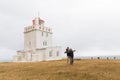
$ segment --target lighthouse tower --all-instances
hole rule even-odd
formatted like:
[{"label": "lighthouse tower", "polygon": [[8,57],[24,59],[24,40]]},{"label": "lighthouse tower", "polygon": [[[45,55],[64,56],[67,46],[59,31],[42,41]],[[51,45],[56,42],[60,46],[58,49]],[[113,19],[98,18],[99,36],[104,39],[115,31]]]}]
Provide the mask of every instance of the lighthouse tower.
[{"label": "lighthouse tower", "polygon": [[61,47],[59,46],[53,47],[52,44],[52,29],[48,27],[45,27],[44,25],[45,21],[41,19],[39,18],[41,17],[38,17],[32,20],[32,25],[24,28],[24,50],[21,50],[17,51],[17,55],[15,56],[14,57],[13,61],[18,62],[36,61],[44,61],[53,60],[57,60],[61,59]]},{"label": "lighthouse tower", "polygon": [[35,18],[32,22],[32,26],[28,27],[25,27],[24,32],[24,46],[25,50],[33,50],[37,49],[44,48],[52,46],[52,29],[44,26],[44,21],[42,20],[38,17],[39,18]]}]

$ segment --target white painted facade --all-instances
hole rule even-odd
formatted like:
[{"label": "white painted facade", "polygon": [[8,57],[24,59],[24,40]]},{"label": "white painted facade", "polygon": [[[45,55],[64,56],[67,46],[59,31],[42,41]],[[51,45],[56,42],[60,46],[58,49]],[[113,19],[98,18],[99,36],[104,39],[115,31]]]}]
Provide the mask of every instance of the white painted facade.
[{"label": "white painted facade", "polygon": [[24,50],[17,51],[17,55],[13,57],[13,61],[16,62],[25,62],[44,61],[54,60],[58,60],[62,59],[61,54],[61,48],[60,46],[52,47],[52,29],[44,26],[44,21],[42,20],[38,17],[39,18],[35,18],[33,21],[33,22],[32,26],[25,27],[24,30]]}]

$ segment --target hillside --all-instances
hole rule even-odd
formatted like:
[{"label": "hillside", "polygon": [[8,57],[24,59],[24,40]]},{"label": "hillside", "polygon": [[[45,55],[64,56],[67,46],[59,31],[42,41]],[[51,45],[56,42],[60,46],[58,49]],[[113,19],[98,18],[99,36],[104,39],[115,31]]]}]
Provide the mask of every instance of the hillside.
[{"label": "hillside", "polygon": [[55,61],[41,62],[37,62],[19,63],[0,63],[0,80],[120,80],[120,60],[75,60],[75,61],[74,65],[73,65],[66,64],[66,62],[65,60],[60,60],[62,61]]}]

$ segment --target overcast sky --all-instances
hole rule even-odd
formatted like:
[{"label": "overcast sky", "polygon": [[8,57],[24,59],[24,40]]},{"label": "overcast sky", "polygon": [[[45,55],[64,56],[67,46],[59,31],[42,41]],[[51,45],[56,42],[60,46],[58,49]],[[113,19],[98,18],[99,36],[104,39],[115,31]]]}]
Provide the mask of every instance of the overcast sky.
[{"label": "overcast sky", "polygon": [[120,55],[120,1],[118,0],[0,0],[0,60],[7,59],[12,59],[12,56],[15,55],[17,50],[23,50],[24,46],[23,47],[24,42],[23,39],[24,35],[23,34],[24,27],[28,26],[32,24],[31,22],[34,18],[38,16],[38,12],[41,19],[45,20],[45,26],[53,28],[53,41],[54,45],[57,45],[62,46],[62,50],[63,50],[68,46],[74,49],[76,49],[76,56],[91,56],[112,55]]}]

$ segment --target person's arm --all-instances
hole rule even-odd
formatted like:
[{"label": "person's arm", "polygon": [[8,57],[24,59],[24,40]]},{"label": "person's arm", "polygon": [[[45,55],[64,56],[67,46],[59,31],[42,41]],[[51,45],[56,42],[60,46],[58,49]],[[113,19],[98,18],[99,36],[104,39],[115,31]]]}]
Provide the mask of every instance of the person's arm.
[{"label": "person's arm", "polygon": [[67,49],[66,51],[63,53],[67,53]]},{"label": "person's arm", "polygon": [[68,53],[68,49],[65,49],[67,50],[63,53]]},{"label": "person's arm", "polygon": [[76,50],[73,50],[74,53]]}]

